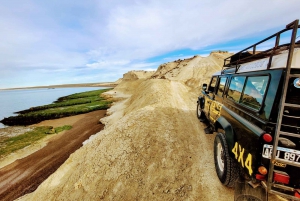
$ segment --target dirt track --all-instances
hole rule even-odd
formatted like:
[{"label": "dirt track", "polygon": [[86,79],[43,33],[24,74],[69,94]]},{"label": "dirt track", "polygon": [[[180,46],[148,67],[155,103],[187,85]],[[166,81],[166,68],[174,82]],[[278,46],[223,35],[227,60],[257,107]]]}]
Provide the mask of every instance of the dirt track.
[{"label": "dirt track", "polygon": [[92,135],[103,129],[104,125],[99,123],[99,119],[106,115],[106,110],[101,110],[85,114],[85,116],[73,124],[73,128],[71,130],[67,131],[58,137],[55,136],[48,144],[48,145],[36,152],[22,159],[20,159],[9,165],[0,169],[0,199],[4,201],[7,200],[13,200],[25,194],[32,192],[50,175],[56,171],[72,153],[82,146],[82,143]]}]

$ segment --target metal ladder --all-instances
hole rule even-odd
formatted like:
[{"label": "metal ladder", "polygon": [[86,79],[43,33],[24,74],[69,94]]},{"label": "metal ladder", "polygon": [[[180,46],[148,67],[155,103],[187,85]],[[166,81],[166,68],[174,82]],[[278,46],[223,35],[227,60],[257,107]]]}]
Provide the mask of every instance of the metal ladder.
[{"label": "metal ladder", "polygon": [[286,99],[289,82],[290,78],[296,77],[300,78],[300,74],[291,74],[291,67],[294,50],[296,37],[297,33],[297,29],[299,28],[299,20],[295,20],[295,21],[291,23],[286,27],[293,29],[291,39],[290,47],[287,62],[286,72],[285,72],[283,88],[282,95],[280,102],[279,111],[276,129],[274,137],[273,148],[272,156],[271,156],[268,174],[268,179],[266,185],[268,192],[279,195],[286,198],[294,200],[300,200],[300,198],[295,197],[278,191],[274,188],[292,191],[295,190],[291,187],[286,186],[279,184],[273,183],[274,165],[275,161],[283,163],[291,166],[295,166],[300,168],[300,165],[298,164],[277,158],[276,157],[277,149],[278,145],[279,137],[284,136],[289,136],[296,137],[300,139],[300,134],[295,133],[285,132],[282,129],[282,119],[284,115],[284,109],[286,106],[292,108],[300,108],[300,104],[294,104],[286,103]]}]

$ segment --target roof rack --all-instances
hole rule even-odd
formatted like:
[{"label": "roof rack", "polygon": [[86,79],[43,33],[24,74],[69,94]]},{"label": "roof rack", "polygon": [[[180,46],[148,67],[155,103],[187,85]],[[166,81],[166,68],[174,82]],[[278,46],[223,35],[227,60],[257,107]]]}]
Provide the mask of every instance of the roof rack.
[{"label": "roof rack", "polygon": [[[294,27],[296,23],[297,19],[289,24],[282,30],[246,48],[229,57],[225,59],[224,60],[224,64],[222,70],[222,74],[227,69],[231,69],[231,68],[235,69],[235,74],[239,70],[240,64],[241,64],[265,58],[269,58],[267,69],[269,69],[271,65],[273,56],[278,54],[284,50],[288,50],[290,53],[292,48],[300,46],[300,41],[294,42],[296,41],[292,41],[292,37],[293,33],[291,34],[291,38],[290,43],[278,45],[280,44],[280,35],[290,30],[294,31]],[[258,51],[256,50],[257,46],[264,43],[269,40],[275,38],[275,43],[273,47],[264,51]],[[300,28],[300,25],[297,24],[297,28]],[[295,43],[295,47],[293,44],[291,47],[291,43]]]}]

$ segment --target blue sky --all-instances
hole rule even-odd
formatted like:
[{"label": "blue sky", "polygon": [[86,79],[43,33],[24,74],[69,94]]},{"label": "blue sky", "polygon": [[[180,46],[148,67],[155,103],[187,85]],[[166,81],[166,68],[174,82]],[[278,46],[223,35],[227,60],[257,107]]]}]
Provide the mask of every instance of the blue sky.
[{"label": "blue sky", "polygon": [[153,0],[124,0],[120,1],[112,0],[108,1],[100,0],[53,0],[49,1],[31,0],[0,0],[0,39],[0,89],[5,88],[75,83],[85,83],[114,81],[130,70],[156,70],[160,64],[178,59],[198,55],[207,56],[212,50],[226,50],[233,52],[240,50],[280,30],[287,24],[300,17],[299,11],[300,5],[300,0],[266,0],[262,1],[254,0],[175,0],[171,1]]}]

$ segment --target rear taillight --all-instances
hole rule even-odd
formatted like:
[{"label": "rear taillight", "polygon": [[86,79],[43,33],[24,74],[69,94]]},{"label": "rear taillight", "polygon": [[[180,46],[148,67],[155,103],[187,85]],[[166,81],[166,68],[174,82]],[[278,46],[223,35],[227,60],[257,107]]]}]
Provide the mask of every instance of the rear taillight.
[{"label": "rear taillight", "polygon": [[272,142],[273,139],[271,135],[267,133],[265,133],[265,135],[264,133],[262,137],[264,141],[269,143]]},{"label": "rear taillight", "polygon": [[263,175],[265,175],[269,172],[268,171],[264,166],[260,166],[258,169],[258,172]]},{"label": "rear taillight", "polygon": [[289,184],[290,178],[288,174],[284,172],[280,171],[275,171],[274,169],[273,179],[274,181],[285,184]]}]

